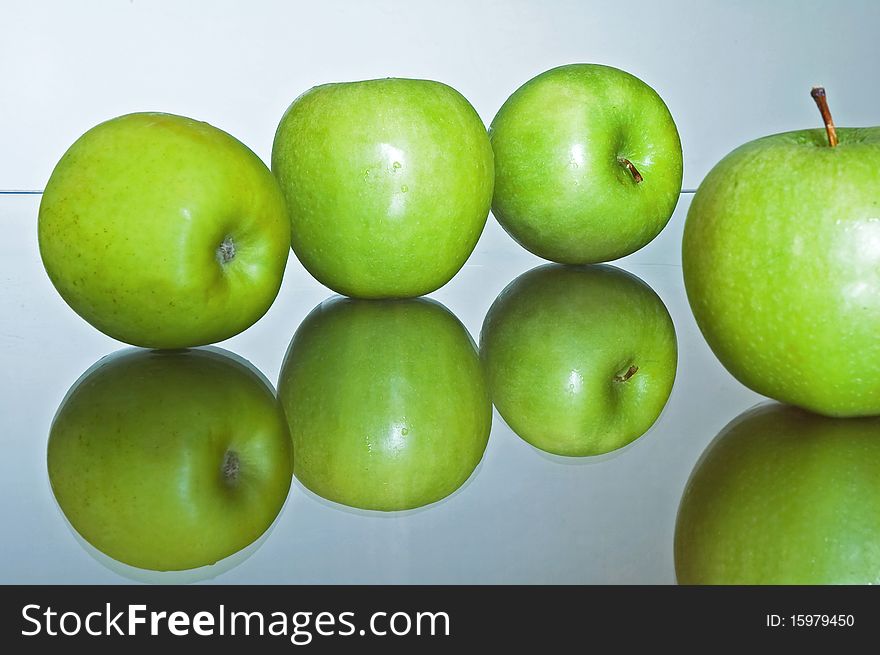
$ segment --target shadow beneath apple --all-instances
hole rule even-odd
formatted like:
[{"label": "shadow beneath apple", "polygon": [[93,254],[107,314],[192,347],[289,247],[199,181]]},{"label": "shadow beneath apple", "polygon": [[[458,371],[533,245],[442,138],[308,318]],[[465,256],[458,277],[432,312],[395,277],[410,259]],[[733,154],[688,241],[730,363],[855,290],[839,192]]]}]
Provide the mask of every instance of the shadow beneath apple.
[{"label": "shadow beneath apple", "polygon": [[[104,358],[82,375],[65,396],[51,426],[46,460],[52,491],[70,527],[102,557],[121,563],[112,568],[134,579],[181,581],[211,578],[246,559],[279,514],[289,492],[292,470],[290,439],[283,413],[269,382],[247,361],[215,347],[176,351],[126,349]],[[186,572],[176,575],[134,575],[135,570]]]},{"label": "shadow beneath apple", "polygon": [[465,493],[480,475],[484,467],[485,459],[481,459],[469,477],[456,489],[446,496],[435,501],[419,506],[407,509],[393,510],[371,509],[360,508],[347,505],[322,497],[307,487],[294,476],[293,485],[298,491],[298,496],[307,497],[312,502],[331,510],[344,513],[353,516],[383,520],[398,520],[428,512],[452,502],[461,495]]},{"label": "shadow beneath apple", "polygon": [[61,517],[74,539],[89,556],[111,572],[131,581],[145,584],[168,585],[187,585],[212,580],[236,568],[256,553],[270,536],[284,512],[283,508],[276,519],[262,535],[241,550],[215,563],[192,569],[164,571],[160,571],[138,568],[112,558],[85,540],[68,520],[59,506]]},{"label": "shadow beneath apple", "polygon": [[[658,428],[656,422],[643,436],[618,449],[606,453],[589,456],[578,456],[559,455],[543,450],[520,438],[526,448],[539,458],[555,465],[570,467],[581,467],[586,468],[606,464],[625,455],[647,439],[651,432]],[[498,419],[514,436],[518,437],[499,413]]]}]

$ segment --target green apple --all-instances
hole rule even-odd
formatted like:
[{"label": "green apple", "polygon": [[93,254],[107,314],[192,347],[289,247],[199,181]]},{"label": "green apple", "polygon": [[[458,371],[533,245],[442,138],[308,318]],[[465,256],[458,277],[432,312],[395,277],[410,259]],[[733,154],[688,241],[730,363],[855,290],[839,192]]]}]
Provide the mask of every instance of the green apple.
[{"label": "green apple", "polygon": [[115,118],[90,129],[70,147],[56,166],[47,185],[39,210],[39,247],[47,273],[64,300],[88,322],[111,337],[136,345],[158,348],[179,348],[222,341],[249,327],[263,315],[276,297],[288,256],[289,224],[281,194],[268,168],[247,147],[223,131],[201,122],[170,114],[138,113]]},{"label": "green apple", "polygon": [[713,168],[695,193],[686,222],[682,250],[684,279],[689,300],[701,332],[720,361],[736,379],[761,394],[830,416],[858,416],[880,414],[880,244],[880,128],[834,130],[839,143],[833,148],[822,129],[796,131],[765,137],[738,147]]},{"label": "green apple", "polygon": [[216,349],[173,352],[125,350],[101,360],[74,384],[60,407],[52,425],[48,447],[48,469],[53,492],[65,516],[80,535],[101,552],[128,565],[151,570],[184,570],[211,564],[246,547],[266,531],[280,511],[290,487],[292,470],[290,438],[284,415],[270,385],[250,365]]},{"label": "green apple", "polygon": [[289,424],[293,444],[295,477],[311,491],[329,500],[357,508],[389,511],[415,508],[437,501],[459,488],[476,468],[486,447],[491,425],[491,403],[475,345],[458,319],[439,303],[422,299],[375,301],[336,298],[318,305],[298,329],[290,345],[280,376],[279,393]]},{"label": "green apple", "polygon": [[499,110],[489,130],[495,161],[494,215],[505,230],[525,248],[546,259],[568,264],[583,264],[613,260],[638,250],[657,236],[669,220],[678,200],[682,179],[682,149],[675,123],[662,98],[650,87],[633,75],[611,67],[591,64],[573,64],[546,71],[518,88]]},{"label": "green apple", "polygon": [[484,321],[480,339],[480,350],[495,407],[515,433],[537,448],[557,455],[576,456],[598,455],[621,448],[646,432],[659,416],[671,392],[677,365],[677,343],[673,323],[662,301],[651,288],[635,276],[611,266],[574,267],[547,264],[527,272],[506,287],[492,305]]},{"label": "green apple", "polygon": [[727,425],[703,454],[690,477],[680,505],[675,532],[675,564],[678,581],[683,584],[880,584],[880,418],[840,419],[821,417],[796,408],[770,403],[748,411]]},{"label": "green apple", "polygon": [[419,296],[441,287],[454,276],[471,253],[487,220],[493,186],[492,152],[483,123],[468,101],[452,88],[435,81],[393,78],[316,86],[296,99],[281,119],[273,144],[272,167],[287,201],[292,228],[292,249],[309,272],[325,285],[339,293],[362,298],[394,298]]}]

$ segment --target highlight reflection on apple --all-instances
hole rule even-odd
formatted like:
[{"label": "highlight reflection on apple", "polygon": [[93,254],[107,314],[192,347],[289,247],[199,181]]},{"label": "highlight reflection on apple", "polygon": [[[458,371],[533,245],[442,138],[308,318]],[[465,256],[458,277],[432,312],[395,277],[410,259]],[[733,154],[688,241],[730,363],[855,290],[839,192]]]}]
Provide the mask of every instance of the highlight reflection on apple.
[{"label": "highlight reflection on apple", "polygon": [[675,568],[679,584],[880,584],[880,418],[829,419],[774,402],[746,411],[728,424],[707,448],[693,470],[681,500],[675,530]]},{"label": "highlight reflection on apple", "polygon": [[482,458],[491,428],[491,401],[474,342],[459,320],[441,304],[425,299],[370,301],[334,297],[318,305],[298,328],[288,350],[278,383],[279,396],[289,422],[294,454],[294,474],[303,485],[325,499],[361,509],[388,511],[410,509],[436,502],[457,490],[470,476]]},{"label": "highlight reflection on apple", "polygon": [[558,456],[594,456],[614,451],[634,441],[652,426],[661,413],[671,393],[677,366],[677,343],[674,325],[664,304],[654,291],[638,277],[612,266],[602,265],[576,267],[551,264],[537,267],[516,278],[497,297],[484,319],[480,340],[480,353],[486,370],[494,404],[511,429],[529,444]]},{"label": "highlight reflection on apple", "polygon": [[69,523],[87,542],[110,557],[131,566],[158,571],[178,571],[210,565],[245,548],[266,531],[280,512],[290,487],[292,467],[289,435],[281,408],[269,384],[251,365],[217,348],[169,352],[126,349],[104,358],[80,377],[67,394],[52,424],[48,447],[48,469],[53,492]]}]

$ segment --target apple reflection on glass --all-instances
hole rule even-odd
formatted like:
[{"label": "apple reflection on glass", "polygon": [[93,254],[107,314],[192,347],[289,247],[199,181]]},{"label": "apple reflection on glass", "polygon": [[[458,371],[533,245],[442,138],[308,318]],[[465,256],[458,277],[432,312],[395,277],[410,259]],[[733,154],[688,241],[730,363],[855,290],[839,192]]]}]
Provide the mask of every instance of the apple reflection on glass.
[{"label": "apple reflection on glass", "polygon": [[494,404],[511,429],[526,442],[553,455],[581,457],[603,455],[622,448],[644,434],[656,421],[669,399],[677,368],[677,343],[674,325],[662,300],[646,283],[630,273],[609,265],[569,266],[552,264],[536,267],[514,280],[498,296],[485,317],[480,338],[480,349]]},{"label": "apple reflection on glass", "polygon": [[880,584],[880,418],[831,419],[777,403],[766,403],[743,413],[726,426],[704,452],[692,472],[680,503],[675,532],[675,568],[679,584]]},{"label": "apple reflection on glass", "polygon": [[292,473],[291,446],[285,419],[270,384],[249,363],[218,348],[177,351],[123,350],[104,358],[81,376],[65,397],[52,424],[48,446],[48,471],[53,492],[67,520],[84,540],[109,557],[130,566],[155,571],[182,571],[214,564],[246,548],[266,532],[279,513],[288,495]]},{"label": "apple reflection on glass", "polygon": [[309,490],[327,500],[363,510],[395,511],[412,509],[434,503],[453,493],[468,480],[483,457],[491,426],[491,402],[475,344],[461,322],[441,304],[425,299],[371,301],[334,297],[319,304],[296,330],[281,370],[277,391],[289,423],[294,455],[294,475]]}]

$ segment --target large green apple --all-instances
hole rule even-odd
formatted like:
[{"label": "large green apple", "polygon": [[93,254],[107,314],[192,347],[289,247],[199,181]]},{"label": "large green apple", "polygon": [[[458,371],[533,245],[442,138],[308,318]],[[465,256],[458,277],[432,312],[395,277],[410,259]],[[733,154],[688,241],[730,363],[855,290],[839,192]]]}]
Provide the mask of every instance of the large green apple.
[{"label": "large green apple", "polygon": [[670,112],[658,94],[638,78],[615,68],[591,64],[573,64],[548,70],[519,87],[502,106],[488,130],[495,157],[495,186],[492,210],[499,223],[523,247],[544,258],[562,263],[579,264],[609,261],[634,252],[652,240],[667,223],[678,201],[682,179],[682,151],[679,136]]},{"label": "large green apple", "polygon": [[662,301],[651,288],[635,276],[611,266],[574,267],[547,264],[523,274],[502,291],[488,312],[481,331],[480,348],[495,406],[513,431],[527,442],[552,454],[582,456],[603,454],[626,445],[647,431],[659,416],[671,392],[677,365],[677,343],[673,323]]},{"label": "large green apple", "polygon": [[52,282],[66,302],[89,323],[114,338],[131,344],[159,348],[177,348],[217,342],[243,331],[263,315],[276,297],[288,256],[289,226],[281,194],[268,168],[247,147],[223,131],[201,122],[170,114],[140,113],[118,117],[90,129],[71,146],[54,169],[42,199],[39,215],[39,243],[43,262]]},{"label": "large green apple", "polygon": [[852,129],[836,129],[839,144],[832,148],[822,129],[789,132],[759,139],[735,149],[713,168],[695,194],[686,220],[682,257],[687,294],[699,327],[718,359],[740,382],[762,394],[830,416],[857,416],[880,414],[880,165],[880,128]]},{"label": "large green apple", "polygon": [[439,303],[426,300],[370,301],[335,298],[318,305],[298,329],[292,341],[280,374],[279,393],[290,426],[294,456],[294,474],[306,487],[324,498],[354,507],[385,511],[409,509],[432,503],[452,493],[467,480],[483,456],[491,426],[491,402],[474,343],[458,319]]},{"label": "large green apple", "polygon": [[821,417],[796,408],[770,403],[744,413],[726,426],[701,457],[689,479],[680,505],[675,532],[675,564],[678,581],[683,584],[880,584],[880,418],[837,419]]},{"label": "large green apple", "polygon": [[69,522],[85,540],[110,557],[135,567],[156,570],[184,570],[211,564],[238,551],[257,539],[271,524],[284,504],[291,481],[292,467],[290,438],[283,412],[269,384],[252,367],[216,349],[172,352],[125,350],[101,360],[75,383],[60,407],[52,425],[48,448],[48,472],[56,499]]},{"label": "large green apple", "polygon": [[484,125],[468,101],[451,87],[434,81],[392,78],[317,86],[296,99],[281,119],[273,145],[272,168],[286,197],[292,228],[292,248],[302,263],[320,282],[340,293],[361,298],[394,298],[419,296],[441,287],[455,275],[472,251],[485,224],[491,201],[493,182],[492,153]]}]

